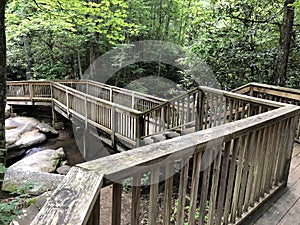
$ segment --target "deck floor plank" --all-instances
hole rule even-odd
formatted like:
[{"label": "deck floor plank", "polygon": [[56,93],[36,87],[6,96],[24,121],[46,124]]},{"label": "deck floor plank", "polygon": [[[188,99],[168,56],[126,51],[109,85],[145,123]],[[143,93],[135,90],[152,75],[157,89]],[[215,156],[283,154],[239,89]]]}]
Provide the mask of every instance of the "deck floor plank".
[{"label": "deck floor plank", "polygon": [[283,193],[281,197],[255,222],[255,225],[300,225],[300,144],[295,144],[293,151],[293,156],[291,164],[290,173],[288,181],[288,185],[287,189]]}]

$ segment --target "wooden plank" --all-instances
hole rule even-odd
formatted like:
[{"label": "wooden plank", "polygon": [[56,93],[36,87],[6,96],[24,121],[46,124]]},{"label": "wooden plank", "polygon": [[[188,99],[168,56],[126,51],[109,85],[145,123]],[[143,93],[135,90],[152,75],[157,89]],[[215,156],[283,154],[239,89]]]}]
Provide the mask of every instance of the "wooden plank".
[{"label": "wooden plank", "polygon": [[239,197],[238,202],[237,212],[237,216],[239,217],[242,215],[244,208],[243,210],[243,206],[245,203],[245,195],[248,182],[248,179],[252,179],[253,178],[249,178],[249,169],[250,163],[252,159],[253,152],[254,136],[253,132],[252,132],[248,134],[248,138],[246,139],[246,143],[245,148],[246,146],[245,152],[246,150],[244,157],[243,170],[241,180]]},{"label": "wooden plank", "polygon": [[239,194],[240,190],[242,175],[243,164],[245,152],[245,145],[247,137],[248,136],[243,136],[240,143],[239,150],[238,158],[237,167],[235,178],[234,190],[232,200],[231,211],[230,218],[230,222],[234,223],[235,221],[236,216],[238,207]]},{"label": "wooden plank", "polygon": [[290,89],[278,90],[278,88],[276,87],[277,90],[273,89],[257,87],[253,87],[253,90],[257,92],[259,92],[276,96],[281,97],[292,99],[300,101],[300,93],[293,93],[287,91],[297,90],[295,89]]},{"label": "wooden plank", "polygon": [[[223,155],[222,165],[221,170],[221,175],[219,189],[219,193],[217,203],[217,208],[216,213],[217,211],[216,220],[216,224],[221,224],[221,220],[224,212],[224,204],[225,196],[227,185],[226,183],[227,179],[228,172],[229,158],[230,151],[232,143],[231,141],[225,143],[225,149]],[[233,174],[229,174],[232,176],[233,176]]]},{"label": "wooden plank", "polygon": [[132,191],[131,210],[131,224],[140,224],[140,208],[141,190],[141,182],[142,176],[141,174],[137,174],[137,175],[133,177],[132,187]]},{"label": "wooden plank", "polygon": [[151,171],[151,180],[150,189],[149,202],[149,206],[148,219],[149,217],[148,224],[151,225],[155,225],[158,223],[156,222],[157,216],[157,201],[158,193],[159,177],[159,173],[160,171],[159,166]]},{"label": "wooden plank", "polygon": [[[161,142],[146,146],[144,146],[126,153],[121,153],[117,155],[111,156],[80,164],[80,167],[103,172],[113,180],[116,178],[127,177],[134,174],[140,168],[135,166],[157,162],[157,160],[163,158],[177,155],[176,157],[184,156],[193,154],[196,146],[196,149],[201,149],[201,146],[205,146],[207,142],[210,142],[214,140],[224,139],[226,141],[262,127],[275,122],[279,119],[283,119],[297,113],[298,108],[290,105],[289,107],[281,108],[269,112],[232,123],[227,124],[216,127],[209,130],[205,130]],[[116,166],[112,166],[114,161],[117,161]],[[132,156],[136,160],[131,160]]]},{"label": "wooden plank", "polygon": [[181,225],[185,224],[184,223],[184,219],[185,213],[184,209],[185,209],[186,196],[187,186],[188,176],[189,162],[189,158],[186,158],[182,160],[180,176],[179,190],[178,197],[178,209],[176,217],[176,224]]},{"label": "wooden plank", "polygon": [[173,183],[174,167],[173,168],[174,164],[172,163],[168,163],[166,166],[165,182],[164,199],[164,215],[163,224],[166,225],[170,225],[171,220],[172,204]]},{"label": "wooden plank", "polygon": [[300,198],[299,196],[296,200],[296,202],[289,208],[287,212],[284,216],[279,222],[278,225],[282,225],[295,224],[295,225],[297,224],[299,225],[300,223],[299,217],[300,211]]},{"label": "wooden plank", "polygon": [[200,175],[201,161],[201,153],[196,153],[194,156],[193,166],[193,170],[192,174],[191,195],[189,212],[188,217],[188,224],[190,225],[194,225],[195,223],[196,205],[198,197],[199,179]]},{"label": "wooden plank", "polygon": [[209,205],[208,218],[207,224],[215,224],[215,209],[217,201],[217,197],[218,189],[220,174],[220,165],[222,153],[221,146],[215,146],[217,152],[216,153],[216,157],[214,161],[213,171],[212,178],[212,182],[211,189]]},{"label": "wooden plank", "polygon": [[112,225],[120,225],[121,223],[121,214],[122,196],[122,184],[118,183],[114,183],[116,184],[113,184],[113,189],[112,206]]},{"label": "wooden plank", "polygon": [[90,171],[85,170],[77,167],[72,167],[69,172],[51,196],[35,218],[31,223],[31,225],[59,225],[63,224],[76,225],[82,225],[86,224],[89,218],[95,204],[99,197],[102,181],[103,175]]},{"label": "wooden plank", "polygon": [[256,223],[257,225],[266,224],[278,224],[279,221],[283,219],[286,214],[287,210],[289,209],[296,203],[300,196],[300,178],[295,184],[294,186],[288,187],[287,191],[258,219]]},{"label": "wooden plank", "polygon": [[233,195],[233,191],[235,174],[237,159],[238,152],[239,146],[240,138],[238,138],[231,141],[233,142],[232,146],[232,154],[229,172],[230,175],[228,181],[227,188],[226,199],[224,209],[224,225],[227,225],[229,221],[229,215],[231,207],[231,202]]}]

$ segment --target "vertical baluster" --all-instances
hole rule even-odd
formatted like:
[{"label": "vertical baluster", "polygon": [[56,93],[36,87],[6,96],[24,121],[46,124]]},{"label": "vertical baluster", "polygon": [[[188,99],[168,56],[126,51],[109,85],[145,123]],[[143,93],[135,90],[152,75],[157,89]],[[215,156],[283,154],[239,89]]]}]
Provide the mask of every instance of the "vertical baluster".
[{"label": "vertical baluster", "polygon": [[229,217],[230,209],[232,205],[231,201],[233,196],[235,176],[236,166],[237,162],[237,158],[240,140],[240,138],[235,138],[237,139],[232,140],[232,151],[231,160],[230,164],[229,173],[231,176],[229,176],[227,186],[226,199],[224,208],[224,212],[223,216],[224,220],[224,225],[227,225],[229,221]]},{"label": "vertical baluster", "polygon": [[217,196],[220,174],[220,166],[222,153],[221,146],[215,146],[214,149],[215,147],[214,151],[216,151],[216,158],[214,159],[212,175],[212,180],[210,196],[209,205],[209,211],[207,224],[211,225],[214,224],[215,224],[215,210],[217,202]]},{"label": "vertical baluster", "polygon": [[227,186],[226,184],[228,173],[229,158],[231,147],[232,142],[230,141],[229,141],[225,143],[225,148],[224,150],[222,163],[221,168],[221,173],[219,189],[218,197],[217,202],[217,208],[216,213],[217,211],[216,220],[216,224],[221,224],[222,217],[224,214],[225,193]]},{"label": "vertical baluster", "polygon": [[148,215],[149,221],[148,220],[149,225],[155,225],[158,223],[156,222],[157,216],[157,200],[158,194],[159,176],[159,172],[160,172],[159,168],[160,167],[156,168],[151,171],[151,182],[150,187],[149,206],[149,211]]},{"label": "vertical baluster", "polygon": [[139,217],[140,209],[140,204],[141,192],[140,194],[141,187],[141,174],[137,174],[137,175],[133,177],[132,186],[132,194],[131,211],[131,223],[132,225],[136,225],[140,224],[140,215]]},{"label": "vertical baluster", "polygon": [[178,200],[178,206],[176,224],[181,225],[185,224],[184,223],[184,217],[185,213],[184,208],[185,210],[186,196],[187,186],[188,178],[189,160],[188,158],[182,160],[181,170],[180,174],[180,178]]},{"label": "vertical baluster", "polygon": [[172,163],[167,163],[166,167],[165,180],[164,200],[164,215],[163,224],[166,225],[170,225],[171,214],[172,208],[172,200],[173,184],[173,180],[174,168],[173,170],[174,164]]},{"label": "vertical baluster", "polygon": [[199,152],[195,154],[194,155],[193,170],[192,174],[191,195],[189,212],[188,219],[188,224],[190,225],[194,225],[195,223],[196,205],[198,197],[199,180],[200,176],[201,161],[201,157],[202,153],[199,153]]},{"label": "vertical baluster", "polygon": [[121,223],[121,215],[122,197],[122,184],[116,183],[114,184],[113,185],[113,189],[112,206],[112,225],[120,225]]}]

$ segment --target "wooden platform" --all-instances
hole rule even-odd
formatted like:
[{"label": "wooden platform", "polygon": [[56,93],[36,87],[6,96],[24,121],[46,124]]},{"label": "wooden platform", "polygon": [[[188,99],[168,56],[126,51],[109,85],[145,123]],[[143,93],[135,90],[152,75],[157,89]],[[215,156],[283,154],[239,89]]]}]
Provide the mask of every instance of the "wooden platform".
[{"label": "wooden platform", "polygon": [[262,210],[254,215],[253,214],[253,218],[245,222],[244,224],[267,225],[300,225],[300,144],[295,143],[293,153],[288,182],[287,188],[277,193],[282,196],[276,201],[265,211]]}]

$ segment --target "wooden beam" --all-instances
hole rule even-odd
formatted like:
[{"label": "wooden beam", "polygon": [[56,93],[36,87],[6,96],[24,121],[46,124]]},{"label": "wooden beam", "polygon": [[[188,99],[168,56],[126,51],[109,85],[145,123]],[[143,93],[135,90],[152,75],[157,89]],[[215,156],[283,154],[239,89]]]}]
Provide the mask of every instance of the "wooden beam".
[{"label": "wooden beam", "polygon": [[87,223],[92,213],[95,203],[97,202],[102,184],[103,175],[90,171],[85,170],[77,167],[73,167],[66,176],[62,182],[47,201],[46,203],[32,222],[31,225],[59,225],[63,224],[74,225],[83,225]]}]

